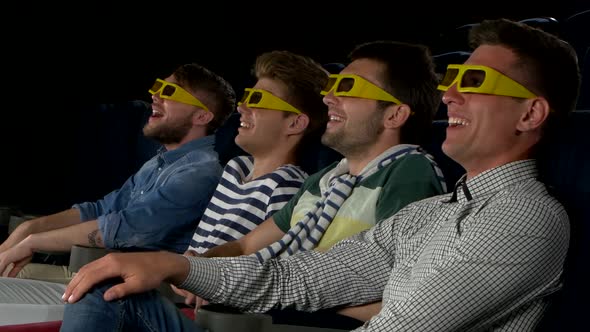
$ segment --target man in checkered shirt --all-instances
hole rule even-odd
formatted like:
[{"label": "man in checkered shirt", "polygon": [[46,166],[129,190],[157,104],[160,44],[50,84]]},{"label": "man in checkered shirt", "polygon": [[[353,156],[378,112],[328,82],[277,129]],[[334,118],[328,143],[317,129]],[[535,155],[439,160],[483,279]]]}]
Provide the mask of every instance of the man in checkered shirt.
[{"label": "man in checkered shirt", "polygon": [[[574,109],[580,81],[575,52],[569,45],[549,34],[522,24],[506,20],[483,21],[471,31],[470,38],[474,51],[464,65],[451,65],[438,88],[444,91],[443,101],[448,107],[449,125],[443,151],[467,170],[451,194],[426,199],[409,205],[387,220],[362,233],[340,242],[327,252],[305,251],[284,259],[260,263],[255,257],[211,258],[186,257],[169,253],[139,253],[111,255],[85,266],[69,285],[64,295],[67,304],[62,332],[95,326],[104,330],[111,323],[141,329],[149,325],[162,330],[203,331],[188,319],[169,310],[177,310],[153,292],[113,301],[129,294],[157,287],[164,279],[211,301],[235,307],[248,312],[264,312],[272,308],[292,307],[306,311],[383,301],[382,310],[357,331],[469,331],[474,330],[529,331],[535,328],[548,303],[547,296],[558,290],[569,240],[569,220],[564,209],[538,180],[533,151],[551,130],[550,126]],[[103,284],[81,298],[94,284],[113,277],[121,277],[123,282],[115,286]],[[137,313],[148,310],[162,314],[145,316]]]}]

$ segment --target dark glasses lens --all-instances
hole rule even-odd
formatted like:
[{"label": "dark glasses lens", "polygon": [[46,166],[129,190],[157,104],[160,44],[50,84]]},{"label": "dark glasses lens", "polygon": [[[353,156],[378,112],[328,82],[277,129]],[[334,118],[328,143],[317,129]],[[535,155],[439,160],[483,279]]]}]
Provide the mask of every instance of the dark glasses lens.
[{"label": "dark glasses lens", "polygon": [[337,87],[336,88],[336,92],[346,92],[350,91],[353,87],[355,82],[354,78],[346,77],[341,79]]},{"label": "dark glasses lens", "polygon": [[331,90],[337,80],[338,79],[334,77],[330,77],[323,90],[323,91],[327,93],[328,92]]},{"label": "dark glasses lens", "polygon": [[245,103],[248,98],[249,94],[250,96],[250,91],[245,91],[240,101],[240,103]]},{"label": "dark glasses lens", "polygon": [[451,68],[453,69],[447,69],[445,75],[440,83],[440,85],[444,86],[448,86],[454,81],[457,76],[459,72],[459,69]]},{"label": "dark glasses lens", "polygon": [[159,81],[155,81],[151,88],[150,89],[149,88],[150,92],[155,93],[161,88],[163,84]]},{"label": "dark glasses lens", "polygon": [[250,104],[257,104],[261,101],[262,97],[262,93],[257,91],[253,92],[250,98],[249,103]]},{"label": "dark glasses lens", "polygon": [[171,96],[176,92],[176,87],[169,85],[168,85],[164,87],[160,94],[162,96],[170,97]]},{"label": "dark glasses lens", "polygon": [[481,86],[485,80],[486,76],[486,72],[482,70],[473,69],[470,69],[466,70],[461,79],[461,87],[474,87],[476,88]]}]

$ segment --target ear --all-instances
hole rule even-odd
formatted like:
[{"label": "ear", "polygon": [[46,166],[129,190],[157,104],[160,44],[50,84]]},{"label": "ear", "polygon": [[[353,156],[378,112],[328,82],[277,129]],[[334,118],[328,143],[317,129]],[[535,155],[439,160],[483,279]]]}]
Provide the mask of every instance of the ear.
[{"label": "ear", "polygon": [[393,104],[393,105],[388,106],[384,114],[384,128],[401,128],[405,123],[411,114],[411,110],[409,105],[405,104],[397,105]]},{"label": "ear", "polygon": [[527,111],[523,113],[517,125],[517,130],[523,132],[531,131],[540,128],[545,121],[548,116],[550,112],[550,108],[548,103],[546,99],[541,97],[531,99],[527,100]]},{"label": "ear", "polygon": [[209,123],[214,118],[214,114],[212,112],[203,110],[198,110],[193,116],[193,125],[205,125]]},{"label": "ear", "polygon": [[297,115],[288,117],[287,121],[288,125],[288,127],[286,131],[288,135],[293,135],[302,134],[305,130],[309,124],[309,117],[305,114],[299,114]]}]

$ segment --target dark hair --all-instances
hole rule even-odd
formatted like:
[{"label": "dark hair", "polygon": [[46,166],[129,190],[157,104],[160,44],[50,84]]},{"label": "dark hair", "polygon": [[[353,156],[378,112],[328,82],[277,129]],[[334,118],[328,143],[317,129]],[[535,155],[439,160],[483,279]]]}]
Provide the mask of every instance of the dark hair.
[{"label": "dark hair", "polygon": [[[353,61],[361,58],[365,58],[377,61],[385,65],[385,71],[380,78],[384,84],[382,88],[410,107],[413,113],[402,127],[400,133],[400,143],[423,144],[428,140],[433,118],[441,101],[441,92],[437,90],[438,81],[433,60],[430,51],[426,46],[401,42],[379,40],[358,45],[350,54],[349,58]],[[380,101],[384,108],[392,102]]]},{"label": "dark hair", "polygon": [[524,74],[522,84],[534,93],[545,98],[552,109],[544,127],[545,132],[561,123],[575,107],[578,96],[580,84],[580,75],[577,58],[575,51],[568,43],[549,33],[521,22],[516,22],[505,19],[497,19],[495,20],[485,20],[470,31],[469,38],[470,47],[476,48],[481,45],[499,45],[511,49],[516,55],[518,60],[514,68]]},{"label": "dark hair", "polygon": [[223,78],[210,70],[196,63],[180,65],[174,72],[173,75],[178,81],[182,85],[186,86],[195,91],[205,91],[207,94],[202,101],[215,116],[209,123],[207,127],[207,134],[213,134],[226,120],[235,109],[236,105],[236,95],[234,90],[230,84]]},{"label": "dark hair", "polygon": [[[288,94],[285,100],[308,116],[309,123],[300,142],[297,147],[295,152],[297,161],[300,162],[304,156],[306,148],[314,144],[319,144],[321,136],[325,130],[328,119],[328,113],[325,105],[322,100],[321,90],[327,84],[328,78],[328,74],[322,67],[322,66],[310,58],[287,51],[272,51],[261,54],[257,57],[254,69],[254,74],[258,79],[263,78],[268,78],[278,80],[284,83],[288,89]],[[289,116],[286,112],[284,116]]]}]

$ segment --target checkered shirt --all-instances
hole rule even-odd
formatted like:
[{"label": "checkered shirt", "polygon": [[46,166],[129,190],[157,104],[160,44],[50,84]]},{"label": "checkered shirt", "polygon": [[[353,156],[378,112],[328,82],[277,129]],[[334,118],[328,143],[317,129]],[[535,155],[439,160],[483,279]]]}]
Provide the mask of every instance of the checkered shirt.
[{"label": "checkered shirt", "polygon": [[383,309],[357,331],[533,331],[547,304],[547,296],[560,288],[560,280],[569,241],[569,221],[563,206],[549,194],[543,184],[536,180],[537,174],[534,160],[524,160],[507,164],[484,172],[471,179],[462,178],[452,193],[427,199],[408,205],[393,216],[370,229],[340,242],[327,252],[305,251],[281,260],[273,259],[261,264],[255,257],[188,258],[191,266],[189,276],[180,287],[190,290],[211,301],[237,307],[249,312],[263,312],[272,308],[294,307],[299,310],[314,311],[323,308],[363,304],[383,300]]}]

